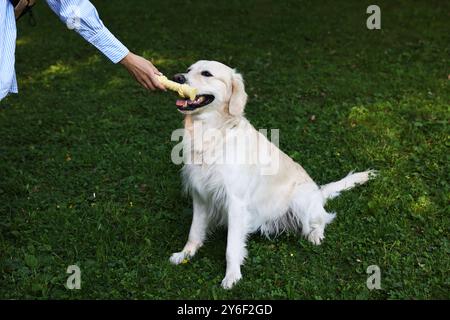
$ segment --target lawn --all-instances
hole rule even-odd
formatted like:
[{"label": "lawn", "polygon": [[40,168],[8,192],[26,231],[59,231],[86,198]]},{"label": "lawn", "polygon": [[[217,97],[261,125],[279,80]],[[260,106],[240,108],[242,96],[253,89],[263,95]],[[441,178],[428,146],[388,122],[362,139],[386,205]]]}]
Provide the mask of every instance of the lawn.
[{"label": "lawn", "polygon": [[[30,26],[25,18],[20,22],[16,56],[20,95],[7,97],[0,106],[0,298],[79,299],[83,298],[110,299],[410,299],[450,298],[449,190],[450,40],[450,1],[377,1],[381,9],[381,30],[366,29],[366,8],[372,1],[275,1],[259,0],[181,1],[94,1],[106,26],[131,50],[152,60],[167,76],[183,70],[198,59],[220,60],[244,73],[249,100],[245,113],[256,128],[280,128],[280,148],[301,164],[319,184],[337,180],[351,170],[379,169],[380,177],[329,202],[326,209],[337,212],[337,218],[327,229],[325,242],[317,248],[297,234],[284,234],[272,240],[253,234],[248,241],[249,256],[242,270],[244,279],[229,292],[219,286],[225,270],[226,230],[218,229],[192,261],[176,267],[167,261],[171,253],[182,249],[189,230],[192,211],[190,199],[181,192],[180,167],[170,161],[170,151],[178,143],[170,140],[172,131],[182,126],[182,115],[176,111],[174,93],[148,93],[132,80],[124,68],[114,65],[72,31],[68,30],[41,0],[35,8],[37,27]],[[67,266],[76,264],[81,268],[81,290],[66,290]],[[381,290],[367,290],[367,266],[378,265],[381,271]]]}]

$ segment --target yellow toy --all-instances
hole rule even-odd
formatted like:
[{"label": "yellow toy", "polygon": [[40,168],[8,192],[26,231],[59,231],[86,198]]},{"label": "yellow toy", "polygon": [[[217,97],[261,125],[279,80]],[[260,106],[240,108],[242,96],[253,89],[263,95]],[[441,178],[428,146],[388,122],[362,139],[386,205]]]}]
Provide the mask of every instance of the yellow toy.
[{"label": "yellow toy", "polygon": [[186,84],[182,84],[169,80],[168,80],[166,76],[158,76],[158,79],[163,86],[167,89],[174,91],[178,93],[180,97],[184,98],[188,98],[191,100],[195,100],[195,98],[197,94],[197,89],[190,86]]}]

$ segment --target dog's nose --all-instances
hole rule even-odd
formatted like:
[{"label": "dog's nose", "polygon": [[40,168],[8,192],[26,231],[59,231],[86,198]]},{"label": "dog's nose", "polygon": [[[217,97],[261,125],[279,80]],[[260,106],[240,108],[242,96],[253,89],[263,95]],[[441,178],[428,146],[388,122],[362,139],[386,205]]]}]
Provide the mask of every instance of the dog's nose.
[{"label": "dog's nose", "polygon": [[186,81],[186,79],[184,75],[180,73],[179,74],[175,74],[173,77],[173,81],[178,82],[176,83],[184,84]]}]

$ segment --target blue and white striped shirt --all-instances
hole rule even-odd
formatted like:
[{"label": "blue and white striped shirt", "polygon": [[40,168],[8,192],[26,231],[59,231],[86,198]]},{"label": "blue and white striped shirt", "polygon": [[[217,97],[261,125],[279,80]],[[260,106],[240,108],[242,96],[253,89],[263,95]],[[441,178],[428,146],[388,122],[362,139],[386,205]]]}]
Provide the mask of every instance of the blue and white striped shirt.
[{"label": "blue and white striped shirt", "polygon": [[[104,25],[100,19],[94,6],[87,0],[46,0],[49,6],[69,28],[74,30],[103,53],[107,57],[114,63],[117,63],[127,55],[129,51]],[[0,0],[0,101],[9,93],[17,93],[18,89],[14,65],[15,64],[16,30],[16,23],[14,15],[14,9],[9,0]]]}]

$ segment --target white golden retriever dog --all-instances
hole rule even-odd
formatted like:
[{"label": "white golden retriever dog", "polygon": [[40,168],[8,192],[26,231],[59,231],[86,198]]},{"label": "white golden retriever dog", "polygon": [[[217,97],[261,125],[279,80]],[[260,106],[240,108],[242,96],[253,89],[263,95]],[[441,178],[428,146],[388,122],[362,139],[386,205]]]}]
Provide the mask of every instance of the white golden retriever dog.
[{"label": "white golden retriever dog", "polygon": [[194,101],[188,100],[177,100],[177,106],[179,111],[185,114],[185,127],[183,141],[183,155],[185,163],[182,172],[183,181],[193,200],[193,217],[188,240],[181,252],[174,253],[169,260],[175,265],[193,256],[205,241],[208,229],[213,225],[223,224],[228,227],[226,255],[226,273],[222,283],[222,288],[229,289],[241,279],[241,266],[246,256],[246,239],[249,234],[258,231],[266,235],[277,234],[286,230],[300,230],[309,241],[318,246],[324,238],[324,229],[334,218],[336,214],[325,212],[324,205],[327,200],[337,196],[341,192],[368,181],[373,171],[351,173],[341,180],[321,186],[317,185],[301,166],[280,150],[263,135],[254,128],[244,116],[244,109],[247,99],[242,76],[226,65],[213,61],[198,61],[189,68],[186,73],[174,75],[174,81],[196,87],[199,93]]}]

